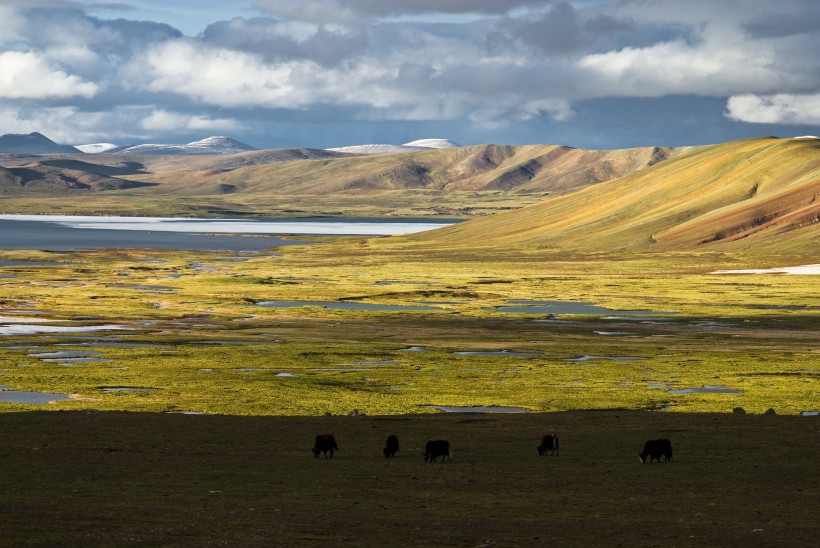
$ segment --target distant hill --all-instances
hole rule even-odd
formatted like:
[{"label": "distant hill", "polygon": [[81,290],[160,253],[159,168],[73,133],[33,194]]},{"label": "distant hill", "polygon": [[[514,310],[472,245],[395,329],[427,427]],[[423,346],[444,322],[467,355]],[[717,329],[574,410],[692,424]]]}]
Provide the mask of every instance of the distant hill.
[{"label": "distant hill", "polygon": [[[83,165],[59,163],[71,158],[65,155],[47,160],[36,156],[0,157],[0,166],[33,169],[27,179],[52,180],[58,169],[71,169],[68,179],[77,179],[81,170],[95,177],[103,175],[151,186],[150,190],[136,186],[105,186],[111,191],[79,202],[60,199],[59,185],[52,185],[53,203],[43,199],[40,192],[35,202],[24,200],[29,187],[12,178],[0,179],[0,194],[19,196],[19,200],[4,200],[5,211],[35,212],[68,211],[83,213],[98,211],[137,212],[142,214],[271,215],[425,216],[429,215],[474,216],[509,210],[635,172],[684,153],[692,148],[647,147],[632,149],[598,151],[551,145],[506,146],[502,145],[480,145],[467,147],[425,148],[419,151],[389,154],[360,155],[316,149],[273,149],[230,154],[171,154],[157,155],[117,153],[83,155]],[[93,188],[67,184],[65,190],[82,188],[92,193]],[[52,178],[41,179],[42,170],[47,170]],[[123,192],[128,194],[128,200],[115,198]]]},{"label": "distant hill", "polygon": [[820,243],[820,140],[762,138],[733,142],[702,148],[627,175],[514,211],[477,219],[440,230],[406,237],[407,243],[421,245],[426,249],[481,248],[534,249],[573,252],[636,252],[722,249],[727,250],[744,250],[755,253],[785,253],[816,262]]},{"label": "distant hill", "polygon": [[247,192],[269,192],[275,188],[277,192],[302,195],[352,193],[358,194],[400,190],[431,191],[442,193],[465,191],[496,191],[523,194],[550,194],[563,193],[628,174],[689,150],[653,147],[607,151],[593,151],[553,145],[504,146],[500,145],[478,145],[469,147],[430,149],[410,153],[346,157],[321,161],[292,162],[257,165],[224,173],[203,174],[197,183],[202,187],[230,184]]},{"label": "distant hill", "polygon": [[133,181],[120,178],[120,176],[134,174],[135,170],[122,167],[101,166],[76,160],[59,160],[55,159],[6,168],[0,166],[0,195],[7,196],[41,194],[55,195],[77,191],[105,191],[130,189],[153,186],[152,183]]},{"label": "distant hill", "polygon": [[27,134],[7,134],[0,136],[0,153],[27,154],[62,154],[69,153],[73,154],[82,153],[76,148],[71,146],[58,144],[38,132]]}]

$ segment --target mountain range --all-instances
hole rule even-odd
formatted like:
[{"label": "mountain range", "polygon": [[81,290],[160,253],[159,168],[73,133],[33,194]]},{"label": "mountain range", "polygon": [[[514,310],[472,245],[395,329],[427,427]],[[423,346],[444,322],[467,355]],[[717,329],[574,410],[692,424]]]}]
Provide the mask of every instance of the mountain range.
[{"label": "mountain range", "polygon": [[[214,136],[185,144],[156,144],[120,145],[112,143],[96,143],[71,146],[58,144],[37,132],[29,134],[8,134],[0,136],[0,153],[29,154],[60,154],[65,153],[163,155],[213,155],[236,154],[257,150],[257,148],[232,138],[224,136]],[[400,145],[380,144],[357,145],[326,149],[332,152],[355,154],[373,154],[420,151],[424,150],[459,147],[457,143],[447,139],[421,139]]]},{"label": "mountain range", "polygon": [[820,139],[806,136],[789,139],[769,137],[696,147],[647,147],[617,150],[588,150],[556,145],[492,145],[428,147],[418,151],[374,154],[359,154],[317,149],[275,149],[216,155],[72,154],[0,155],[0,192],[5,212],[36,213],[255,216],[452,216],[475,219],[433,232],[388,239],[386,243],[446,252],[459,248],[518,250],[522,252],[605,253],[689,252],[703,250],[753,250],[816,262],[820,240]]},{"label": "mountain range", "polygon": [[151,144],[129,145],[119,145],[108,143],[101,143],[75,146],[84,153],[108,153],[148,155],[202,155],[235,154],[259,149],[226,136],[213,136],[201,140],[183,144]]}]

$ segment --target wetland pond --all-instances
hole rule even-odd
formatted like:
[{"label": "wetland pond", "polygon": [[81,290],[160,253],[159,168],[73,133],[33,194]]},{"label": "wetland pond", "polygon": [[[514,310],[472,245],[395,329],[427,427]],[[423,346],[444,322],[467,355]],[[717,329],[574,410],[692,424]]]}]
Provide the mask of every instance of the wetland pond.
[{"label": "wetland pond", "polygon": [[674,312],[639,310],[617,310],[582,302],[553,301],[522,299],[518,300],[510,300],[510,305],[494,307],[496,311],[508,313],[551,314],[592,315],[607,315],[616,314],[626,316],[641,316],[674,315]]},{"label": "wetland pond", "polygon": [[531,410],[520,407],[498,406],[444,406],[430,405],[425,407],[435,409],[445,413],[526,413]]},{"label": "wetland pond", "polygon": [[207,251],[260,252],[272,247],[311,243],[307,240],[293,240],[274,237],[288,235],[316,236],[333,235],[369,235],[374,236],[412,233],[444,227],[457,221],[435,221],[415,219],[304,218],[300,219],[214,219],[192,218],[94,216],[32,215],[15,215],[1,214],[0,219],[0,249],[28,249],[69,250],[111,248],[126,249],[138,248]]},{"label": "wetland pond", "polygon": [[441,310],[441,307],[429,306],[399,305],[390,305],[369,303],[338,301],[259,301],[256,305],[271,308],[312,307],[318,307],[330,309],[356,310],[373,311],[428,311]]},{"label": "wetland pond", "polygon": [[11,390],[7,390],[8,386],[0,386],[0,402],[9,403],[34,404],[47,404],[53,401],[64,400],[70,399],[70,395],[62,394]]}]

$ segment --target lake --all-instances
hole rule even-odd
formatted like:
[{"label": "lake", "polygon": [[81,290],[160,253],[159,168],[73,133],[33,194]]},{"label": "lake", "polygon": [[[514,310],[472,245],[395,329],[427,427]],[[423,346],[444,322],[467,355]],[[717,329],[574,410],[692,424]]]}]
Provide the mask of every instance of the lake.
[{"label": "lake", "polygon": [[260,219],[219,219],[144,217],[34,215],[16,215],[0,214],[0,249],[32,249],[62,251],[69,250],[111,248],[130,249],[174,249],[196,251],[262,252],[272,247],[310,243],[307,239],[283,239],[275,236],[363,235],[374,236],[414,233],[444,227],[454,222],[413,219],[394,220],[346,218]]}]

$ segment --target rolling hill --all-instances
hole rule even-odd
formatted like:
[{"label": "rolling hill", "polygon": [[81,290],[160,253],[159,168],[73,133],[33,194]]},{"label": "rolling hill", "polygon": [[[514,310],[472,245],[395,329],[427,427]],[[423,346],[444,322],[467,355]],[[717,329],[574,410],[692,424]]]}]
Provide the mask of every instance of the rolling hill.
[{"label": "rolling hill", "polygon": [[119,176],[134,174],[133,169],[102,166],[71,159],[53,159],[5,168],[0,166],[0,195],[6,196],[15,195],[27,195],[75,193],[79,191],[109,191],[154,186],[154,184],[123,179]]},{"label": "rolling hill", "polygon": [[514,211],[477,219],[432,232],[404,237],[403,242],[429,247],[496,248],[535,249],[574,252],[634,252],[718,249],[725,250],[770,249],[816,259],[820,240],[820,140],[761,138],[727,143],[699,149],[625,176]]},{"label": "rolling hill", "polygon": [[607,151],[597,151],[550,145],[506,146],[494,145],[479,145],[470,147],[437,149],[406,153],[346,157],[300,162],[280,162],[256,165],[223,171],[221,164],[217,162],[187,185],[175,182],[176,174],[153,173],[152,178],[186,192],[211,193],[226,185],[231,185],[238,191],[263,194],[271,192],[303,195],[337,193],[371,194],[386,191],[432,191],[444,194],[451,191],[483,191],[544,194],[569,192],[592,184],[622,176],[690,150],[653,147]]},{"label": "rolling hill", "polygon": [[[114,212],[127,215],[129,207],[143,214],[174,215],[283,215],[418,216],[434,215],[471,216],[509,210],[628,174],[687,152],[691,148],[666,148],[654,147],[600,151],[550,145],[507,146],[491,145],[434,148],[430,142],[423,151],[370,155],[358,155],[315,149],[274,149],[222,155],[132,155],[119,153],[83,155],[82,162],[66,163],[70,156],[0,156],[0,165],[12,171],[20,167],[17,180],[10,173],[0,177],[0,194],[20,196],[19,200],[4,200],[5,212],[45,213],[53,211],[84,213]],[[94,194],[81,202],[61,200],[57,174],[60,169],[72,170],[63,181],[64,191],[84,190]],[[87,172],[89,178],[110,176],[137,183],[84,186],[71,183],[80,176],[79,171]],[[53,202],[43,198],[38,185],[20,184],[20,173],[27,180],[43,180],[42,170],[48,171]],[[38,194],[36,203],[24,200],[29,190]]]}]

